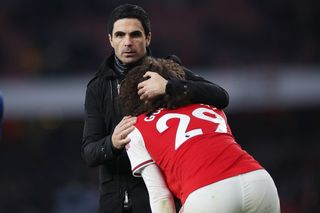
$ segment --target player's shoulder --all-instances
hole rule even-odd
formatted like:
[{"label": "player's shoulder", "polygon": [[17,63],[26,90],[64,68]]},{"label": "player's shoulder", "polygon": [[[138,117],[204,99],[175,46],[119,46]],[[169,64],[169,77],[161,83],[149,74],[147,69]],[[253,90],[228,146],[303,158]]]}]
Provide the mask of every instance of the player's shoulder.
[{"label": "player's shoulder", "polygon": [[162,115],[166,113],[167,109],[162,108],[157,110],[156,110],[153,112],[149,114],[144,113],[139,115],[138,117],[137,115],[137,123],[135,124],[142,125],[147,123],[151,124],[157,120],[158,120],[158,118]]}]

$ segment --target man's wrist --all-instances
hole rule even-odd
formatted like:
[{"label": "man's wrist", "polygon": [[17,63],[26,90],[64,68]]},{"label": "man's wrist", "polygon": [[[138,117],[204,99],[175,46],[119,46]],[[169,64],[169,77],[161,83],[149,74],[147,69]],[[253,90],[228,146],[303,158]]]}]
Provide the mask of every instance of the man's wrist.
[{"label": "man's wrist", "polygon": [[174,95],[183,96],[187,96],[189,93],[189,88],[186,82],[187,81],[177,80],[168,80],[168,82],[165,90],[166,94],[171,96]]},{"label": "man's wrist", "polygon": [[122,152],[123,148],[119,149],[114,146],[112,142],[112,140],[110,137],[110,143],[111,149],[114,154],[120,154]]},{"label": "man's wrist", "polygon": [[173,84],[172,80],[168,80],[165,88],[165,93],[168,95],[172,95],[173,91]]}]

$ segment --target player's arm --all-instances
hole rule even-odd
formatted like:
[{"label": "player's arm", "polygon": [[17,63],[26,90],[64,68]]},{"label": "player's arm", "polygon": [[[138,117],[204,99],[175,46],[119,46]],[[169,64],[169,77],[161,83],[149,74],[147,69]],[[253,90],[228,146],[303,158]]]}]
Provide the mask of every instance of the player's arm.
[{"label": "player's arm", "polygon": [[126,149],[130,162],[132,170],[134,176],[138,177],[142,177],[146,185],[149,195],[149,200],[151,208],[153,213],[168,213],[175,212],[175,206],[172,195],[166,184],[165,180],[162,173],[157,165],[156,165],[145,146],[144,140],[140,131],[136,127],[128,136],[132,141],[126,145]]},{"label": "player's arm", "polygon": [[153,213],[174,213],[176,212],[172,194],[171,193],[167,186],[162,173],[159,168],[156,164],[149,164],[149,165],[143,168],[141,172],[142,177],[146,185],[149,194],[149,198],[151,209]]}]

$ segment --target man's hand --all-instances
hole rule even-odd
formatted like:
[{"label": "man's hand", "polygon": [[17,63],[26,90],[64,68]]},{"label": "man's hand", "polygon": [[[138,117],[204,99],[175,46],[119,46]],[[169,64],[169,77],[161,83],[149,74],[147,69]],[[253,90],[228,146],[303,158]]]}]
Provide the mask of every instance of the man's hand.
[{"label": "man's hand", "polygon": [[133,126],[136,122],[136,117],[126,116],[119,122],[119,123],[115,128],[111,138],[113,146],[117,149],[121,149],[125,147],[124,146],[130,142],[130,138],[127,137],[129,133],[130,133],[134,130],[134,126]]},{"label": "man's hand", "polygon": [[162,76],[155,72],[154,72],[149,71],[145,73],[144,77],[148,79],[138,84],[138,96],[139,94],[141,100],[146,101],[150,100],[159,95],[161,95],[165,94],[165,92],[166,86],[168,81],[162,77]]}]

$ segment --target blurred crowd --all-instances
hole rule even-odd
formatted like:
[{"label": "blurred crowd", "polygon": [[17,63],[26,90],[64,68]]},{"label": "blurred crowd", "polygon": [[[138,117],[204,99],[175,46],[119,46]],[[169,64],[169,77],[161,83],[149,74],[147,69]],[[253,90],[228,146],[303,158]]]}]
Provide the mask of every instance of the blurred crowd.
[{"label": "blurred crowd", "polygon": [[[241,0],[233,1],[208,0],[202,1],[189,0],[185,1],[150,1],[144,0],[137,2],[149,13],[152,23],[153,38],[151,47],[155,56],[161,57],[170,54],[177,54],[188,67],[237,66],[243,65],[247,66],[261,64],[284,64],[288,63],[311,64],[319,63],[320,57],[320,33],[318,25],[320,21],[320,2],[310,0],[298,0],[294,1],[286,0],[250,1]],[[50,0],[46,1],[34,0],[29,1],[15,0],[1,0],[0,5],[0,64],[1,76],[35,76],[72,74],[95,70],[103,59],[111,50],[107,44],[106,23],[110,11],[116,6],[125,2],[137,3],[136,1],[96,0],[87,1],[81,0]]]},{"label": "blurred crowd", "polygon": [[[304,0],[271,0],[267,1],[225,0],[175,0],[150,1],[96,0],[49,0],[45,1],[37,0],[24,1],[20,0],[0,0],[0,78],[11,77],[18,78],[59,76],[85,74],[92,74],[111,49],[107,43],[106,24],[109,13],[114,7],[122,3],[136,3],[145,8],[151,17],[153,35],[151,47],[154,56],[160,57],[172,54],[178,55],[187,67],[193,68],[224,67],[235,67],[284,64],[309,66],[320,65],[320,1]],[[0,143],[0,212],[29,213],[94,213],[97,203],[97,171],[86,167],[81,159],[80,150],[83,122],[82,118],[77,118],[61,120],[52,118],[23,121],[5,120]],[[278,188],[283,213],[311,213],[320,212],[320,182],[319,131],[320,109],[308,106],[303,109],[274,109],[263,112],[245,112],[228,114],[229,122],[238,142],[264,165],[274,178]]]}]

